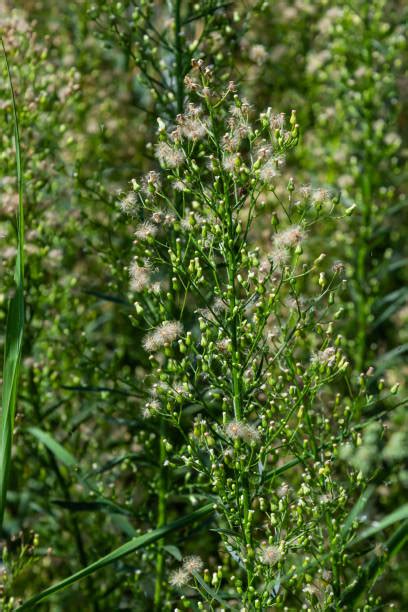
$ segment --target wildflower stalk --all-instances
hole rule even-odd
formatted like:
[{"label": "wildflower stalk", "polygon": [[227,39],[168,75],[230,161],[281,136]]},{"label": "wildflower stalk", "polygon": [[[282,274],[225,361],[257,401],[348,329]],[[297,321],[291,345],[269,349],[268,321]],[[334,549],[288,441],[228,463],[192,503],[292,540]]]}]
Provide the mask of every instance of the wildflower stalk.
[{"label": "wildflower stalk", "polygon": [[[228,225],[227,258],[227,263],[230,300],[230,305],[229,312],[231,323],[231,334],[232,348],[231,371],[233,405],[234,417],[237,421],[241,421],[242,417],[242,380],[241,376],[243,360],[240,351],[238,336],[238,325],[239,311],[236,287],[236,279],[237,269],[235,257],[235,249],[237,233],[233,218],[230,196],[227,188],[224,193]],[[250,498],[249,481],[247,473],[247,468],[240,458],[240,467],[236,479],[236,483],[237,491],[242,491],[243,501],[243,511],[242,524],[247,556],[252,554],[252,542],[251,527],[249,519],[250,503]],[[251,570],[252,562],[249,558],[247,561],[247,577],[248,587],[252,582],[252,574]],[[242,447],[242,442],[238,440],[238,446]],[[250,591],[247,591],[247,595],[250,595]]]},{"label": "wildflower stalk", "polygon": [[182,35],[181,12],[181,0],[174,0],[174,17],[175,39],[176,84],[176,90],[177,112],[178,114],[183,113],[184,109],[184,73],[185,75],[184,62],[183,44]]},{"label": "wildflower stalk", "polygon": [[[175,71],[176,93],[176,104],[177,114],[183,113],[184,109],[184,49],[182,35],[181,10],[181,0],[173,0],[172,7],[173,13],[174,35],[174,49]],[[159,529],[165,524],[167,511],[166,500],[168,495],[167,488],[168,485],[164,463],[166,455],[165,444],[165,440],[167,436],[167,426],[163,417],[160,421],[159,458],[159,470],[157,488],[157,515],[156,528]],[[158,612],[162,606],[162,589],[164,574],[164,555],[162,549],[165,541],[162,540],[158,542],[157,550],[154,601],[154,609]],[[173,270],[170,266],[169,275],[169,283],[171,299],[167,304],[168,318],[173,319],[173,305],[176,301],[172,284]],[[181,203],[181,195],[176,193],[176,200],[175,204],[176,210],[179,210]]]},{"label": "wildflower stalk", "polygon": [[[363,166],[360,178],[360,193],[362,208],[362,222],[359,229],[358,242],[358,250],[356,268],[356,289],[358,297],[358,312],[357,319],[358,323],[356,367],[360,373],[366,365],[368,331],[370,326],[371,300],[365,289],[367,287],[370,274],[367,261],[372,237],[372,208],[373,202],[372,175],[374,170],[369,146],[363,151]],[[364,37],[366,49],[367,64],[370,76],[370,90],[374,87],[372,67],[372,44],[370,26],[369,6],[365,5],[364,21],[366,36]],[[373,124],[374,119],[371,105],[367,104],[364,109],[364,118],[367,134],[366,138],[370,145],[374,141]]]},{"label": "wildflower stalk", "polygon": [[[165,421],[162,419],[160,423],[159,456],[159,470],[157,488],[157,515],[156,528],[160,529],[166,524],[166,508],[167,486],[167,482],[164,463],[166,454],[164,444],[165,444],[166,428]],[[162,587],[164,571],[164,556],[162,550],[164,541],[160,540],[157,545],[156,568],[154,599],[154,611],[160,611],[162,604]]]}]

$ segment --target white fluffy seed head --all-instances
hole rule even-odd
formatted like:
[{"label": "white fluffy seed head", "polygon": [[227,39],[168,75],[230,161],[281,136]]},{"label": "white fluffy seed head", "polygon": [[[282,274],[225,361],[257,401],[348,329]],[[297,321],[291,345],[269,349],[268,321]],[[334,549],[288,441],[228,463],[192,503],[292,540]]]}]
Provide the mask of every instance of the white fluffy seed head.
[{"label": "white fluffy seed head", "polygon": [[199,572],[201,571],[203,567],[203,563],[201,558],[197,555],[191,555],[183,559],[183,564],[182,569],[184,569],[188,574],[192,574],[194,572]]},{"label": "white fluffy seed head", "polygon": [[178,568],[180,569],[176,570],[170,574],[169,581],[170,585],[177,588],[180,588],[184,586],[188,583],[189,578],[189,574],[182,568]]},{"label": "white fluffy seed head", "polygon": [[133,191],[129,191],[125,196],[121,198],[118,204],[120,209],[122,213],[131,216],[136,216],[138,210],[137,201],[137,194]]},{"label": "white fluffy seed head", "polygon": [[331,367],[335,364],[336,360],[336,349],[333,347],[327,347],[326,349],[319,351],[312,356],[312,362],[317,364],[326,366]]},{"label": "white fluffy seed head", "polygon": [[163,347],[170,344],[180,336],[183,332],[183,325],[178,321],[164,321],[161,325],[146,335],[143,341],[143,345],[146,351],[150,352],[154,352]]},{"label": "white fluffy seed head", "polygon": [[156,156],[161,166],[169,168],[175,168],[180,166],[184,162],[185,156],[183,151],[173,146],[166,142],[159,142],[156,146],[155,153],[156,151]]},{"label": "white fluffy seed head", "polygon": [[285,248],[289,248],[297,246],[304,238],[304,232],[299,225],[295,225],[288,228],[280,232],[275,235],[273,240],[275,248],[283,247]]},{"label": "white fluffy seed head", "polygon": [[270,545],[262,544],[258,550],[259,558],[262,564],[272,566],[276,564],[282,557],[282,552],[276,545]]},{"label": "white fluffy seed head", "polygon": [[158,231],[158,227],[149,221],[145,221],[138,225],[134,234],[137,239],[142,241],[147,239],[156,235]]},{"label": "white fluffy seed head", "polygon": [[238,420],[233,420],[228,423],[225,428],[225,432],[228,437],[233,440],[240,439],[249,444],[253,442],[259,441],[260,435],[256,427]]},{"label": "white fluffy seed head", "polygon": [[133,262],[130,269],[130,276],[131,280],[130,285],[131,290],[136,292],[140,292],[149,287],[150,283],[150,275],[151,271],[149,267],[143,266],[138,266],[137,262]]}]

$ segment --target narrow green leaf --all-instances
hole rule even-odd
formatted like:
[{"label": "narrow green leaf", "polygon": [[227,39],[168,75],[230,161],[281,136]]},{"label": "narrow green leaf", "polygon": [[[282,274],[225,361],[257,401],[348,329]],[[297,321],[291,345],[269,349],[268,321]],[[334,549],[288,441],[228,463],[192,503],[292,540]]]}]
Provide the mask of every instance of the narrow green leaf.
[{"label": "narrow green leaf", "polygon": [[120,514],[111,514],[110,519],[112,523],[117,529],[121,531],[130,538],[136,537],[136,531],[128,519],[124,515]]},{"label": "narrow green leaf", "polygon": [[371,527],[365,530],[352,541],[352,544],[354,544],[368,538],[395,523],[403,520],[408,519],[408,504],[405,504],[393,512],[392,512],[380,521]]},{"label": "narrow green leaf", "polygon": [[8,305],[8,310],[6,324],[3,374],[2,405],[0,433],[0,528],[2,528],[7,497],[7,491],[10,467],[17,394],[23,340],[24,318],[24,223],[22,166],[18,116],[10,68],[3,40],[1,38],[1,43],[6,64],[11,96],[13,113],[16,162],[16,176],[18,192],[17,231],[17,252],[14,277],[15,285],[15,292]]},{"label": "narrow green leaf", "polygon": [[222,607],[223,609],[232,610],[234,609],[223,599],[220,596],[212,587],[209,586],[197,572],[193,572],[193,576],[203,589],[213,600],[218,602]]},{"label": "narrow green leaf", "polygon": [[[78,460],[58,442],[47,432],[35,427],[25,430],[29,432],[40,442],[62,463],[68,467],[72,468],[79,465]],[[92,499],[93,507],[91,504],[78,502],[75,509],[75,502],[65,502],[65,509],[73,511],[85,510],[87,504],[87,511],[105,509],[106,512],[129,515],[130,514],[126,509],[122,508],[114,502],[99,495],[99,499]],[[94,495],[98,494],[88,477],[84,477],[78,469],[75,473],[77,480]],[[63,506],[61,500],[58,505]]]},{"label": "narrow green leaf", "polygon": [[364,509],[369,499],[373,493],[375,489],[374,485],[369,485],[362,493],[349,514],[341,529],[341,534],[344,538],[350,530],[353,522],[356,520]]},{"label": "narrow green leaf", "polygon": [[78,462],[73,455],[69,452],[58,442],[48,433],[36,427],[32,427],[27,429],[34,437],[51,451],[56,457],[61,462],[68,467],[72,467],[78,464]]},{"label": "narrow green leaf", "polygon": [[50,502],[71,512],[104,512],[128,516],[132,516],[132,513],[112,504],[105,500],[97,500],[89,502],[85,501],[77,501],[58,499],[54,499]]},{"label": "narrow green leaf", "polygon": [[119,304],[131,307],[132,305],[129,301],[122,298],[122,297],[111,295],[106,294],[102,292],[95,290],[84,290],[83,292],[88,295],[101,298],[102,300]]},{"label": "narrow green leaf", "polygon": [[264,475],[263,476],[263,481],[266,482],[283,473],[293,467],[301,463],[303,459],[299,458],[296,458],[291,460],[283,465],[268,472]]},{"label": "narrow green leaf", "polygon": [[402,355],[408,351],[408,343],[404,343],[389,351],[383,354],[374,362],[375,370],[375,374],[377,378],[389,367],[391,363],[395,362]]},{"label": "narrow green leaf", "polygon": [[[377,315],[371,329],[375,329],[385,322],[406,303],[408,295],[408,291],[405,287],[400,290],[394,292],[379,302],[379,305],[375,304],[375,309],[380,310],[379,306],[381,306],[381,312]],[[382,310],[384,304],[390,302],[392,303],[386,308]]]},{"label": "narrow green leaf", "polygon": [[375,555],[364,567],[360,576],[344,590],[340,602],[341,609],[354,610],[359,599],[364,592],[367,592],[371,585],[385,569],[388,562],[393,557],[408,543],[408,520],[402,523],[393,533],[387,541],[385,545],[386,555]]},{"label": "narrow green leaf", "polygon": [[151,544],[162,538],[166,535],[191,523],[209,514],[213,511],[213,504],[208,504],[179,519],[171,523],[140,536],[134,538],[100,559],[68,577],[46,589],[40,593],[32,597],[16,609],[23,610],[31,608],[51,595],[58,592],[79,581],[102,568],[118,560],[135,551]]},{"label": "narrow green leaf", "polygon": [[174,557],[177,561],[181,562],[182,560],[182,555],[178,547],[174,545],[166,545],[162,547],[167,553]]}]

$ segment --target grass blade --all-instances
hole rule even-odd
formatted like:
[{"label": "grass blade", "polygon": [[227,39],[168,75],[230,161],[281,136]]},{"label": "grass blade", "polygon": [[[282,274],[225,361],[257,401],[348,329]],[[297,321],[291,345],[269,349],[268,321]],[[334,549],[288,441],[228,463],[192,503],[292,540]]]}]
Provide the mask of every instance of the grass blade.
[{"label": "grass blade", "polygon": [[361,596],[370,589],[371,586],[385,569],[388,562],[393,557],[408,543],[408,520],[403,522],[401,526],[397,528],[387,541],[385,545],[386,555],[380,556],[375,555],[367,565],[363,569],[359,577],[349,586],[344,591],[340,601],[341,609],[354,610],[357,603]]},{"label": "grass blade", "polygon": [[0,529],[3,524],[7,495],[7,490],[10,467],[17,394],[23,340],[24,318],[24,222],[23,199],[23,185],[19,125],[12,79],[5,46],[1,38],[2,47],[7,69],[13,113],[16,162],[16,174],[18,194],[17,233],[17,252],[14,277],[15,285],[15,292],[9,302],[6,324],[5,337],[2,397],[2,406],[0,430]]},{"label": "grass blade", "polygon": [[56,457],[61,462],[68,467],[72,467],[76,466],[78,462],[74,456],[68,451],[48,433],[36,427],[32,427],[27,430],[40,442],[50,450]]},{"label": "grass blade", "polygon": [[213,511],[213,504],[208,504],[179,519],[169,524],[132,539],[118,548],[88,566],[46,589],[40,593],[32,597],[16,609],[19,610],[25,610],[31,608],[51,595],[60,591],[90,575],[102,568],[118,560],[135,551],[155,542],[171,532],[181,528],[207,515]]},{"label": "grass blade", "polygon": [[406,504],[394,511],[371,527],[362,532],[358,537],[351,542],[352,545],[370,537],[383,530],[396,522],[399,522],[403,520],[408,520],[408,504]]},{"label": "grass blade", "polygon": [[364,509],[368,501],[376,488],[372,485],[369,485],[362,493],[352,509],[341,529],[341,534],[343,538],[347,535],[351,528],[354,521],[357,520]]},{"label": "grass blade", "polygon": [[[77,468],[75,472],[76,478],[87,490],[91,491],[94,496],[98,493],[95,488],[87,477],[84,478],[79,468],[79,461],[47,432],[35,427],[31,427],[26,430],[30,433],[52,453],[58,461],[65,465],[68,468]],[[101,497],[100,499],[94,499],[93,502],[97,502],[99,506],[99,511],[103,508],[108,509],[112,512],[129,515],[130,513],[110,500]],[[70,503],[75,504],[75,500],[70,500]],[[92,510],[88,505],[88,511]],[[74,509],[72,505],[70,509]]]}]

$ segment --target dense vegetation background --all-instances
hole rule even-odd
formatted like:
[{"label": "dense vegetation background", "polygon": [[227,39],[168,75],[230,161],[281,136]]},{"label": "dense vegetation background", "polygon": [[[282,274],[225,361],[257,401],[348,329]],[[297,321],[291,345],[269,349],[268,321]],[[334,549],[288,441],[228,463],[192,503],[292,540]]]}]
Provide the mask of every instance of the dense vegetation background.
[{"label": "dense vegetation background", "polygon": [[[0,27],[15,92],[21,144],[25,233],[25,325],[15,419],[6,422],[7,363],[4,370],[2,428],[2,500],[8,483],[1,544],[0,608],[5,611],[38,606],[42,610],[353,610],[408,609],[408,504],[408,416],[406,412],[408,332],[406,165],[407,143],[406,5],[398,0],[278,0],[274,1],[106,0],[1,0]],[[15,123],[6,61],[2,59],[0,86],[0,195],[1,335],[4,343],[10,299],[15,293],[14,270],[18,241]],[[14,430],[9,474],[5,468],[7,426]],[[75,574],[67,589],[60,582]]]}]

